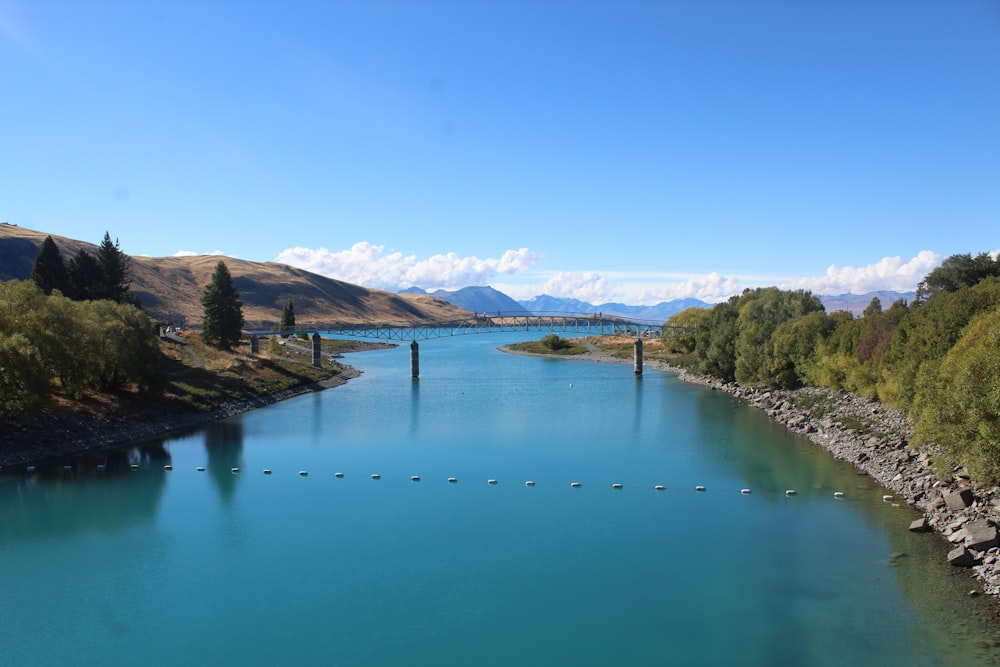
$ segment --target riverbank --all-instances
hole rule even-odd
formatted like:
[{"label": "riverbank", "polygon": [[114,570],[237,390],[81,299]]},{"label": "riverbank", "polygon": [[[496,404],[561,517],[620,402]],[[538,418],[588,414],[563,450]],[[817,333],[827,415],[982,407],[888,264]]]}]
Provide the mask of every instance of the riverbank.
[{"label": "riverbank", "polygon": [[[743,386],[697,375],[662,361],[647,361],[644,367],[675,374],[679,379],[717,391],[725,391],[738,399],[766,412],[769,418],[827,450],[835,457],[848,462],[892,492],[885,502],[904,503],[921,511],[924,517],[913,522],[909,528],[915,532],[935,532],[953,545],[947,559],[953,566],[968,568],[981,585],[984,593],[1000,598],[1000,536],[996,527],[1000,521],[1000,487],[978,488],[963,470],[943,472],[933,468],[934,452],[916,449],[911,443],[913,424],[904,412],[887,409],[881,403],[858,396],[812,387],[795,390],[773,390]],[[569,359],[625,364],[633,360],[610,355],[585,342],[589,352]],[[503,346],[502,351],[515,354],[529,354]]]}]

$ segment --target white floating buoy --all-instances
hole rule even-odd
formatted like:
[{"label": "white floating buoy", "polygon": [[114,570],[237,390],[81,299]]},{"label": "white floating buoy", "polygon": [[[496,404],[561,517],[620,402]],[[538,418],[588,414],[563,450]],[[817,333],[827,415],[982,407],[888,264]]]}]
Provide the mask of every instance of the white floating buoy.
[{"label": "white floating buoy", "polygon": [[138,470],[139,468],[138,464],[131,464],[130,466],[130,470]]},{"label": "white floating buoy", "polygon": [[35,466],[31,465],[27,466],[26,467],[26,471],[29,472],[35,472],[36,469]]},{"label": "white floating buoy", "polygon": [[751,489],[747,488],[744,488],[740,490],[740,493],[745,495],[750,494],[752,493]]},{"label": "white floating buoy", "polygon": [[833,494],[835,498],[842,498],[844,497],[844,493],[840,491],[837,491]]},{"label": "white floating buoy", "polygon": [[308,476],[308,471],[302,470],[297,473],[301,476]]},{"label": "white floating buoy", "polygon": [[239,473],[240,469],[237,467],[232,467],[230,472],[234,474]]},{"label": "white floating buoy", "polygon": [[65,465],[64,464],[63,469],[67,471],[72,470],[72,466],[70,465]]},{"label": "white floating buoy", "polygon": [[623,487],[621,483],[613,483],[612,486],[613,489],[622,489]]},{"label": "white floating buoy", "polygon": [[372,474],[371,477],[371,479],[376,480],[380,479],[380,474]]},{"label": "white floating buoy", "polygon": [[892,495],[883,495],[881,499],[885,502],[890,502],[894,499]]},{"label": "white floating buoy", "polygon": [[344,477],[344,473],[342,472],[337,472],[333,475],[337,478],[342,478]]},{"label": "white floating buoy", "polygon": [[570,383],[569,386],[571,388],[573,388],[574,384],[573,386],[573,383]]},{"label": "white floating buoy", "polygon": [[266,469],[266,468],[262,470],[263,474],[268,475],[272,474],[272,470],[270,469]]},{"label": "white floating buoy", "polygon": [[792,496],[797,494],[797,491],[793,489],[788,489],[790,490],[786,490],[785,495],[788,496]]},{"label": "white floating buoy", "polygon": [[417,475],[413,475],[410,477],[411,481],[420,481],[421,477]]},{"label": "white floating buoy", "polygon": [[107,468],[106,464],[98,464],[97,466],[97,470],[100,471],[105,471]]},{"label": "white floating buoy", "polygon": [[495,479],[489,479],[487,483],[491,485],[495,485],[499,482]]},{"label": "white floating buoy", "polygon": [[579,482],[573,482],[569,485],[574,488],[578,488],[581,487],[581,483]]},{"label": "white floating buoy", "polygon": [[169,471],[173,470],[173,469],[172,465],[166,464],[168,465],[164,465],[164,470]]},{"label": "white floating buoy", "polygon": [[525,482],[526,487],[527,486],[534,486],[535,484],[535,482],[531,480],[529,480]]},{"label": "white floating buoy", "polygon": [[662,491],[665,490],[665,486],[661,485],[656,485],[655,487],[654,485],[654,490],[658,491]]},{"label": "white floating buoy", "polygon": [[704,486],[699,485],[695,487],[695,490],[701,492],[701,491],[705,491],[705,486]]},{"label": "white floating buoy", "polygon": [[450,483],[455,483],[458,481],[456,477],[450,477],[446,480]]},{"label": "white floating buoy", "polygon": [[200,472],[204,472],[205,471],[205,467],[201,466],[199,466],[195,469]]}]

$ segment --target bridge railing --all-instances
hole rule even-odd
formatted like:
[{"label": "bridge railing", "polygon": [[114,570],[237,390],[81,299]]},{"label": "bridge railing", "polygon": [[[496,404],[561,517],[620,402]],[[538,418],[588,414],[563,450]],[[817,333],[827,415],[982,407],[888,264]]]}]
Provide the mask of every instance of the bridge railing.
[{"label": "bridge railing", "polygon": [[315,333],[387,340],[424,340],[450,336],[488,333],[532,331],[594,335],[611,335],[635,338],[681,337],[694,335],[695,328],[670,325],[660,320],[645,320],[601,313],[584,313],[508,311],[472,313],[469,317],[434,321],[418,320],[407,322],[313,322],[287,327],[260,328],[245,330],[248,335],[282,335]]}]

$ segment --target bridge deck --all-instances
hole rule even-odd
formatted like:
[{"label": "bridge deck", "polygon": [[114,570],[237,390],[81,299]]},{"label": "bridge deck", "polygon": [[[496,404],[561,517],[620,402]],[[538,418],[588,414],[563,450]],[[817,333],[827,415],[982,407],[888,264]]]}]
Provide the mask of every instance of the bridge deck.
[{"label": "bridge deck", "polygon": [[467,318],[442,321],[414,321],[406,323],[337,322],[327,323],[304,323],[292,327],[246,330],[247,335],[292,334],[313,333],[387,340],[415,341],[459,335],[530,331],[595,335],[611,335],[636,338],[682,337],[694,335],[695,328],[668,325],[665,321],[646,320],[599,314],[543,313],[509,313],[499,312],[495,315],[483,313],[471,315]]}]

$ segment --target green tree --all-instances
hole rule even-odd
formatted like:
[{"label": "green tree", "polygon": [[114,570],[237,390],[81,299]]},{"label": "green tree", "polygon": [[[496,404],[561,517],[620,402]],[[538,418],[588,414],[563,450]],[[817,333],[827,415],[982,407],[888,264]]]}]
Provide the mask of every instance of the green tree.
[{"label": "green tree", "polygon": [[553,351],[557,351],[568,347],[571,345],[570,341],[562,338],[554,333],[545,336],[540,340],[541,344]]},{"label": "green tree", "polygon": [[916,304],[923,304],[931,295],[942,292],[953,292],[965,287],[974,286],[987,277],[1000,277],[1000,262],[988,253],[980,253],[974,257],[969,253],[953,255],[944,260],[941,265],[928,274],[917,286]]},{"label": "green tree", "polygon": [[202,337],[205,342],[224,350],[229,350],[239,341],[244,321],[242,304],[226,264],[220,260],[216,266],[209,284],[206,288],[201,299],[204,310],[204,316],[202,326]]},{"label": "green tree", "polygon": [[20,333],[8,334],[0,332],[0,422],[14,420],[32,416],[44,406],[50,396],[49,377],[42,364],[37,351],[28,337]]},{"label": "green tree", "polygon": [[696,335],[696,353],[699,360],[699,372],[731,382],[735,376],[735,345],[738,332],[737,326],[739,297],[734,295],[727,301],[716,304],[705,318],[699,323]]},{"label": "green tree", "polygon": [[128,293],[131,283],[128,261],[128,256],[121,252],[117,238],[113,243],[107,231],[98,249],[96,260],[99,270],[99,280],[96,291],[96,298],[107,299],[120,303],[131,302],[135,305],[139,305],[137,301],[129,298]]},{"label": "green tree", "polygon": [[770,338],[779,325],[812,312],[823,311],[823,306],[819,299],[809,292],[801,290],[791,291],[779,290],[776,286],[744,291],[740,298],[737,323],[738,335],[735,344],[735,379],[742,384],[760,383],[770,385],[778,385],[778,374],[786,370],[784,362],[775,358]]},{"label": "green tree", "polygon": [[33,282],[41,288],[46,295],[51,294],[55,289],[66,295],[69,285],[69,277],[65,263],[57,246],[51,236],[47,236],[42,243],[34,262],[30,277]]},{"label": "green tree", "polygon": [[280,326],[282,333],[282,337],[287,337],[290,330],[294,328],[296,323],[295,320],[294,306],[292,301],[288,301],[283,308],[281,318]]},{"label": "green tree", "polygon": [[[687,327],[696,330],[700,323],[710,316],[710,309],[697,307],[690,307],[674,314],[668,319],[667,326]],[[666,340],[671,352],[689,353],[695,351],[697,338],[695,334],[687,336],[668,337]]]},{"label": "green tree", "polygon": [[67,263],[67,270],[69,278],[69,293],[66,295],[75,300],[88,300],[100,298],[101,270],[95,257],[81,248]]},{"label": "green tree", "polygon": [[915,402],[915,441],[919,444],[939,444],[948,465],[965,465],[976,480],[985,485],[1000,481],[1000,308],[976,318],[952,349],[947,353],[936,373],[926,373],[921,376],[922,388]]}]

